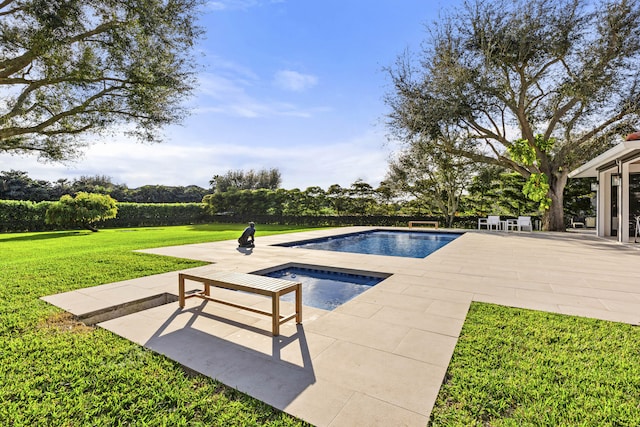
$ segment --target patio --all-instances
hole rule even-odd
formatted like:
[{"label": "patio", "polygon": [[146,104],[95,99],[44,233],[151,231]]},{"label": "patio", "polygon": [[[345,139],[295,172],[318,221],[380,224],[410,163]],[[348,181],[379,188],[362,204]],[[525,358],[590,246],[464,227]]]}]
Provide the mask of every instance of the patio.
[{"label": "patio", "polygon": [[[292,262],[302,264],[388,273],[393,276],[331,312],[303,306],[303,325],[282,324],[279,337],[272,337],[270,319],[206,301],[188,300],[185,310],[180,310],[175,296],[178,290],[178,271],[49,296],[43,299],[81,317],[91,312],[99,326],[165,355],[191,369],[211,377],[318,426],[384,425],[426,425],[471,301],[477,301],[636,324],[640,324],[639,246],[625,245],[581,233],[495,233],[471,231],[424,259],[417,259],[342,253],[269,246],[273,244],[364,230],[371,227],[352,227],[258,238],[254,251],[239,251],[235,241],[168,247],[143,252],[201,260],[212,264],[183,272],[232,271],[247,273]],[[269,308],[269,299],[225,290],[225,298],[236,299],[240,304]],[[103,310],[119,306],[121,317],[100,321],[111,316]],[[164,295],[166,305],[150,302]],[[129,309],[130,301],[147,301]]]}]

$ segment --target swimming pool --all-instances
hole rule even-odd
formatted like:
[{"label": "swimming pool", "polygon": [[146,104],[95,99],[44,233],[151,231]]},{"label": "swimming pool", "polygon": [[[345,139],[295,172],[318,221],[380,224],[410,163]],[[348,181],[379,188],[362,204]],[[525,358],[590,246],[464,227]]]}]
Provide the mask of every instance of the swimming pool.
[{"label": "swimming pool", "polygon": [[311,240],[286,243],[278,246],[296,247],[301,248],[365,254],[418,258],[423,258],[444,246],[464,233],[436,232],[398,231],[388,230],[372,230],[363,232],[341,235]]},{"label": "swimming pool", "polygon": [[[290,266],[266,273],[262,273],[263,276],[300,281],[302,285],[302,296],[303,304],[309,306],[327,310],[332,310],[379,283],[387,277],[376,277],[368,275],[356,274],[306,267]],[[294,302],[294,292],[281,296],[282,301]]]}]

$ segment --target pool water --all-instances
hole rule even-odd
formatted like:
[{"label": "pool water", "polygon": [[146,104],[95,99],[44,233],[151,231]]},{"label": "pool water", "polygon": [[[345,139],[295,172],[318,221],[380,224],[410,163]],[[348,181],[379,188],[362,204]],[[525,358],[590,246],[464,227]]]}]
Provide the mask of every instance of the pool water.
[{"label": "pool water", "polygon": [[417,258],[424,258],[459,237],[463,233],[422,232],[400,231],[374,230],[371,231],[349,234],[298,242],[288,243],[280,246],[297,247],[301,248],[367,254]]},{"label": "pool water", "polygon": [[[302,301],[304,305],[327,310],[332,310],[384,280],[384,278],[344,273],[300,267],[289,267],[263,274],[262,275],[270,277],[302,282]],[[282,296],[280,300],[293,302],[295,293],[291,292]]]}]

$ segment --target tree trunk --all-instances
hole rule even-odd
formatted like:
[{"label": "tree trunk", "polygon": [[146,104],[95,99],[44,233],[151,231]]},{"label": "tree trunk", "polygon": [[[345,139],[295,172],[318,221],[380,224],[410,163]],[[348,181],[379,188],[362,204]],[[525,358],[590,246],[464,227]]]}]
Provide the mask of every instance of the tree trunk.
[{"label": "tree trunk", "polygon": [[84,223],[83,226],[84,228],[89,230],[93,232],[98,232],[98,230],[93,224],[89,223]]},{"label": "tree trunk", "polygon": [[562,175],[550,180],[550,186],[548,195],[551,199],[550,209],[543,215],[543,231],[566,231],[564,220],[563,193],[567,180],[566,174]]}]

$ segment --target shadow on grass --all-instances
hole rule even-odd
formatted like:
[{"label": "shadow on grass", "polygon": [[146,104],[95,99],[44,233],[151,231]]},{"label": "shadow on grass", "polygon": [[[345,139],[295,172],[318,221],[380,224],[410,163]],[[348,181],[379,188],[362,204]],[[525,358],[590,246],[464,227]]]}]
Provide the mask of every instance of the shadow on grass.
[{"label": "shadow on grass", "polygon": [[75,236],[83,236],[92,233],[88,231],[69,231],[67,232],[43,232],[31,235],[25,236],[21,236],[13,237],[5,239],[0,239],[0,242],[15,241],[33,241],[49,239],[60,238]]}]

